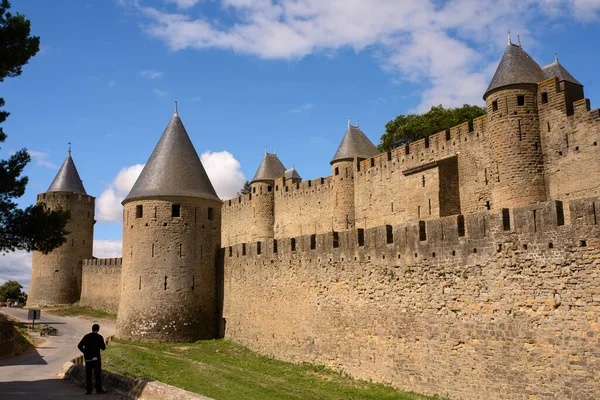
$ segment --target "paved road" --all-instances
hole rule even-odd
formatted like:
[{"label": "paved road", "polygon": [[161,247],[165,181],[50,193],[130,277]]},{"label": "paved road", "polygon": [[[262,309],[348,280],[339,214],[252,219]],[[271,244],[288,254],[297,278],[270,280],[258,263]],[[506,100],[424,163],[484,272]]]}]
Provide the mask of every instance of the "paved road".
[{"label": "paved road", "polygon": [[[70,382],[57,379],[56,375],[64,363],[81,354],[76,346],[82,336],[91,331],[91,325],[95,322],[81,318],[53,316],[42,311],[41,323],[49,324],[57,328],[59,332],[58,336],[45,338],[44,342],[32,353],[0,361],[0,399],[64,399],[78,397],[84,395],[84,390]],[[2,308],[0,311],[16,319],[27,320],[27,310],[8,308]],[[114,334],[114,323],[102,321],[100,333],[106,337]],[[111,395],[105,395],[101,398],[114,399],[119,398]]]}]

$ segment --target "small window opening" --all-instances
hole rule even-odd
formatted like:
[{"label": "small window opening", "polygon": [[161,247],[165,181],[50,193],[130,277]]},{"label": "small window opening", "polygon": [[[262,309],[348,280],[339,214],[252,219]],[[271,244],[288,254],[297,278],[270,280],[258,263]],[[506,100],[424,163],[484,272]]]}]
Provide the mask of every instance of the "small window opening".
[{"label": "small window opening", "polygon": [[375,159],[373,158],[370,159],[371,163],[371,167],[374,167],[375,165]]},{"label": "small window opening", "polygon": [[208,220],[213,220],[214,216],[214,209],[212,208],[208,208]]},{"label": "small window opening", "polygon": [[426,241],[427,239],[426,229],[426,225],[425,221],[419,221],[419,240],[422,241]]},{"label": "small window opening", "polygon": [[422,177],[422,187],[426,187],[425,186],[426,179],[424,175]]},{"label": "small window opening", "polygon": [[273,242],[273,253],[276,254],[278,253],[278,243],[277,239],[274,239]]},{"label": "small window opening", "polygon": [[445,132],[445,137],[446,141],[452,140],[451,139],[451,134],[450,129],[446,129]]},{"label": "small window opening", "polygon": [[473,250],[473,254],[477,254],[477,248],[474,248]]},{"label": "small window opening", "polygon": [[142,218],[143,216],[143,205],[137,205],[136,208],[136,219],[138,218]]},{"label": "small window opening", "polygon": [[192,292],[195,288],[195,275],[192,275],[192,287],[191,285]]},{"label": "small window opening", "polygon": [[360,247],[364,246],[364,229],[359,228],[358,230],[357,228],[357,234],[358,244]]},{"label": "small window opening", "polygon": [[504,231],[508,231],[511,229],[510,222],[510,210],[507,208],[503,208],[502,211],[503,229]]},{"label": "small window opening", "polygon": [[421,216],[421,206],[418,206],[418,218],[422,217]]},{"label": "small window opening", "polygon": [[310,236],[310,249],[313,250],[316,248],[316,235],[314,234]]},{"label": "small window opening", "polygon": [[428,199],[428,207],[429,215],[433,214],[432,213],[432,210],[431,199]]},{"label": "small window opening", "polygon": [[557,221],[557,225],[560,226],[564,226],[565,222],[563,205],[562,201],[556,201],[556,205]]},{"label": "small window opening", "polygon": [[345,168],[345,176],[347,179],[349,175],[348,171],[348,168]]},{"label": "small window opening", "polygon": [[519,139],[521,142],[523,138],[522,135],[521,120],[518,120],[518,129]]},{"label": "small window opening", "polygon": [[323,185],[324,183],[325,178],[324,180],[324,178],[320,178],[320,184]]},{"label": "small window opening", "polygon": [[229,257],[232,257],[232,246],[229,246],[228,250],[229,248]]},{"label": "small window opening", "polygon": [[523,244],[523,249],[526,250],[528,249],[528,244]]},{"label": "small window opening", "polygon": [[426,139],[424,140],[425,146],[425,148],[429,148],[430,144],[429,136],[427,136],[423,139]]},{"label": "small window opening", "polygon": [[491,204],[489,200],[487,201],[486,202],[486,209],[489,210],[491,209]]},{"label": "small window opening", "polygon": [[164,290],[168,289],[167,288],[167,277],[165,274],[164,281]]},{"label": "small window opening", "polygon": [[569,145],[569,139],[568,134],[565,134],[565,140],[566,146],[568,149]]},{"label": "small window opening", "polygon": [[182,257],[182,244],[179,244],[179,257]]},{"label": "small window opening", "polygon": [[268,192],[271,192],[272,190],[272,186],[268,185],[267,188]]},{"label": "small window opening", "polygon": [[552,248],[554,247],[552,242],[549,242],[548,244],[548,248],[550,249],[554,249]]},{"label": "small window opening", "polygon": [[390,225],[386,225],[386,242],[387,244],[391,244],[394,242],[393,237],[393,227]]},{"label": "small window opening", "polygon": [[541,100],[542,104],[547,104],[548,102],[548,94],[547,92],[543,92],[541,95]]},{"label": "small window opening", "polygon": [[336,176],[339,175],[339,168],[337,167],[334,169],[334,173]]},{"label": "small window opening", "polygon": [[357,163],[357,172],[360,172],[361,171],[361,167],[360,166],[361,162],[359,160]]},{"label": "small window opening", "polygon": [[465,235],[465,225],[464,216],[462,215],[458,215],[457,218],[457,224],[458,236],[460,237],[464,237]]},{"label": "small window opening", "polygon": [[391,205],[391,211],[393,214],[394,210],[394,203],[392,200]]},{"label": "small window opening", "polygon": [[580,247],[587,247],[587,241],[585,240],[580,240]]},{"label": "small window opening", "polygon": [[387,160],[390,161],[392,160],[392,153],[393,152],[389,151],[387,153]]},{"label": "small window opening", "polygon": [[151,250],[151,257],[154,257],[155,255],[155,243],[152,243]]},{"label": "small window opening", "polygon": [[333,248],[338,248],[339,246],[339,236],[338,232],[333,231]]},{"label": "small window opening", "polygon": [[172,204],[172,217],[180,217],[181,204]]},{"label": "small window opening", "polygon": [[141,290],[141,281],[142,277],[140,275],[139,277],[138,290]]},{"label": "small window opening", "polygon": [[246,243],[243,243],[242,246],[242,255],[245,256],[246,254]]},{"label": "small window opening", "polygon": [[498,103],[497,101],[493,101],[492,104],[492,111],[498,111]]},{"label": "small window opening", "polygon": [[405,146],[405,154],[408,155],[410,154],[410,146],[408,142]]},{"label": "small window opening", "polygon": [[295,238],[291,238],[291,251],[296,251],[296,240]]},{"label": "small window opening", "polygon": [[517,98],[517,105],[520,106],[524,106],[525,104],[525,96],[523,95],[518,95]]},{"label": "small window opening", "polygon": [[484,168],[484,175],[485,185],[488,185],[488,179],[487,168]]},{"label": "small window opening", "polygon": [[257,242],[257,255],[261,255],[262,248],[262,244],[261,242]]},{"label": "small window opening", "polygon": [[547,122],[547,131],[550,132],[551,131],[551,127],[549,122]]}]

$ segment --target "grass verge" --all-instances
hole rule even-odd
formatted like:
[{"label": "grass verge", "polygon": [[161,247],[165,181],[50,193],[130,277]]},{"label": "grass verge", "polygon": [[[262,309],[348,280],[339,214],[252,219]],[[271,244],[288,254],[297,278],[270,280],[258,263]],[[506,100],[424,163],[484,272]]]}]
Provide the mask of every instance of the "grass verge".
[{"label": "grass verge", "polygon": [[353,379],[341,373],[319,366],[304,363],[300,364],[289,363],[261,356],[242,346],[227,340],[200,341],[192,344],[162,344],[144,343],[115,340],[107,349],[103,358],[103,365],[108,371],[132,378],[140,376],[156,380],[216,399],[270,400],[293,399],[344,400],[354,399],[391,400],[409,400],[438,399],[433,397],[399,391],[389,386]]},{"label": "grass verge", "polygon": [[44,308],[43,311],[53,315],[64,316],[76,316],[84,318],[99,319],[116,320],[117,316],[116,314],[111,313],[101,310],[94,309],[90,307],[86,307],[77,305],[70,305],[72,306],[67,306],[48,308]]},{"label": "grass verge", "polygon": [[[41,340],[30,335],[30,324],[23,322],[17,321],[5,315],[0,315],[0,330],[3,334],[13,339],[8,342],[6,342],[0,350],[0,359],[8,358],[29,353],[35,350],[35,347]],[[36,331],[39,331],[40,328],[36,326]]]}]

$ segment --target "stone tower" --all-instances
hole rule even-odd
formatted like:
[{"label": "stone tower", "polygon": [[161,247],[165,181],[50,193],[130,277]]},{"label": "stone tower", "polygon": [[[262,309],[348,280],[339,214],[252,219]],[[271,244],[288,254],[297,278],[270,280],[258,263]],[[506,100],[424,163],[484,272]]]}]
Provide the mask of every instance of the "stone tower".
[{"label": "stone tower", "polygon": [[486,102],[488,127],[490,135],[492,155],[491,166],[492,177],[491,204],[494,209],[518,207],[546,200],[543,170],[543,159],[540,141],[540,131],[537,98],[537,84],[545,79],[542,69],[520,46],[512,44],[510,40],[489,87],[483,97]]},{"label": "stone tower", "polygon": [[221,203],[209,179],[193,145],[176,111],[165,130],[131,191],[122,203],[124,207],[123,228],[123,254],[121,292],[117,324],[117,336],[126,339],[157,342],[176,342],[215,338],[217,334],[217,264],[221,233]]},{"label": "stone tower", "polygon": [[286,169],[276,154],[265,153],[264,157],[251,182],[252,186],[253,228],[252,239],[258,241],[274,237],[274,180],[285,175]]},{"label": "stone tower", "polygon": [[32,271],[29,294],[27,303],[28,307],[39,307],[72,304],[79,300],[81,289],[82,267],[82,260],[92,258],[93,242],[95,198],[87,195],[69,150],[68,155],[52,183],[46,192],[37,195],[37,203],[44,203],[51,209],[63,208],[70,211],[71,215],[66,228],[70,233],[66,237],[66,242],[58,248],[47,254],[34,251],[32,257]]},{"label": "stone tower", "polygon": [[369,158],[379,154],[378,150],[362,131],[358,126],[353,126],[348,122],[348,128],[330,164],[332,165],[332,191],[334,196],[332,205],[333,215],[333,230],[337,231],[355,228],[355,208],[354,179],[355,159],[361,160]]}]

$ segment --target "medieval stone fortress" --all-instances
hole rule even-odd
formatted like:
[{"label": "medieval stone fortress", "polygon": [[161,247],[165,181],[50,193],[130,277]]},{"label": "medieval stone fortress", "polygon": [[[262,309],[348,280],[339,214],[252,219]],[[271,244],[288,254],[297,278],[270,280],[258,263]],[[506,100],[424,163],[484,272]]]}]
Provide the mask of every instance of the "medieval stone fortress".
[{"label": "medieval stone fortress", "polygon": [[475,399],[600,399],[600,146],[600,110],[591,111],[582,86],[558,61],[540,67],[520,46],[510,43],[484,96],[488,115],[382,154],[357,126],[349,125],[331,162],[332,176],[303,181],[295,169],[286,169],[275,154],[265,154],[253,180],[251,193],[226,201],[219,200],[176,111],[129,195],[123,201],[123,259],[93,259],[94,198],[86,193],[70,154],[46,193],[38,194],[38,202],[71,210],[68,242],[48,255],[34,253],[29,306],[44,306],[76,303],[118,312],[117,337],[138,340],[171,342],[226,337],[280,359],[324,364],[360,378],[387,383],[404,389]]}]

